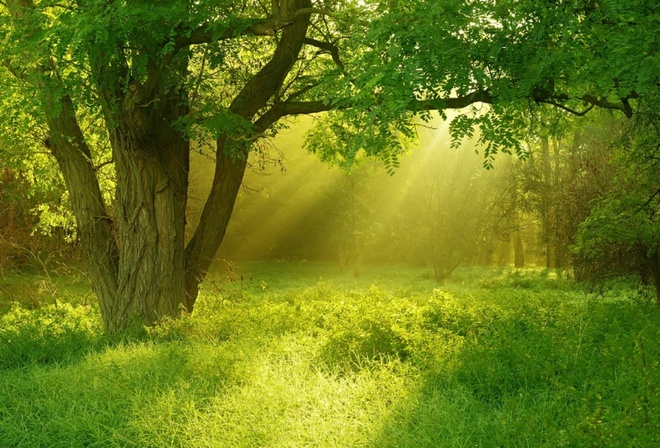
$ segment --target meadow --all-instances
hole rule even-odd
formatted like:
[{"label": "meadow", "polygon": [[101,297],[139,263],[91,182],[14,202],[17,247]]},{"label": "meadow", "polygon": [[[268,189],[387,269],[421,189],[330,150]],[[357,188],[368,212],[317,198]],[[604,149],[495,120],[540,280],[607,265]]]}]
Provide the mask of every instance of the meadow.
[{"label": "meadow", "polygon": [[614,282],[599,291],[573,282],[562,273],[537,269],[463,268],[441,284],[430,279],[428,269],[389,265],[366,266],[360,279],[339,271],[334,265],[311,263],[249,263],[224,266],[205,283],[195,313],[119,339],[104,337],[88,286],[76,278],[2,278],[0,312],[0,447],[618,447],[660,447],[660,311],[646,291],[626,282]]}]

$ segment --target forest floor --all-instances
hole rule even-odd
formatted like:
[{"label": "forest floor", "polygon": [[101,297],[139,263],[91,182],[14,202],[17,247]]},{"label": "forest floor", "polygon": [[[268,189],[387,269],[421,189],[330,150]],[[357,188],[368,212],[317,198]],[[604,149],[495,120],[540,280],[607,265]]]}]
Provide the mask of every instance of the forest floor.
[{"label": "forest floor", "polygon": [[365,267],[359,279],[333,265],[312,263],[247,263],[224,266],[205,283],[194,313],[118,341],[105,338],[89,289],[79,277],[7,276],[0,279],[0,447],[542,447],[660,447],[660,312],[644,292],[621,281],[595,293],[557,273],[538,269],[466,268],[457,270],[450,280],[439,284],[428,278],[429,269],[387,265]]}]

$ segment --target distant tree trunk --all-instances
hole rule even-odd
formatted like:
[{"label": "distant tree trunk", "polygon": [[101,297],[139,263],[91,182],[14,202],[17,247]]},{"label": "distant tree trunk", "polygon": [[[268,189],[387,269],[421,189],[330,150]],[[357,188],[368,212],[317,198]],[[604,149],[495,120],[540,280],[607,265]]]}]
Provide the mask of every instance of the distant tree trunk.
[{"label": "distant tree trunk", "polygon": [[558,254],[556,241],[552,240],[547,242],[546,249],[546,267],[549,269],[555,269],[560,267],[558,263]]},{"label": "distant tree trunk", "polygon": [[435,246],[432,249],[432,264],[434,271],[436,281],[441,281],[448,278],[453,272],[457,268],[465,261],[465,258],[461,256],[459,252],[449,245],[444,245],[439,247]]},{"label": "distant tree trunk", "polygon": [[337,248],[340,271],[342,274],[347,267],[348,267],[350,259],[350,252],[346,246],[345,240],[343,236],[344,232],[344,229],[340,230],[339,242]]},{"label": "distant tree trunk", "polygon": [[351,216],[352,238],[354,247],[353,268],[353,273],[354,277],[359,277],[361,274],[362,252],[362,248],[364,241],[364,233],[366,225],[361,218],[357,208],[358,194],[356,190],[356,183],[355,179],[351,177],[350,179],[351,183]]},{"label": "distant tree trunk", "polygon": [[457,260],[459,261],[441,262],[434,262],[433,265],[435,277],[435,281],[441,281],[446,279],[452,274],[455,269],[459,267],[463,260]]},{"label": "distant tree trunk", "polygon": [[552,173],[557,170],[557,166],[553,169],[550,151],[550,143],[548,138],[541,139],[541,153],[543,164],[544,180],[541,194],[542,210],[542,214],[544,225],[546,248],[546,268],[551,269],[558,268],[558,246],[557,209],[555,201],[556,196],[555,191],[555,177]]},{"label": "distant tree trunk", "polygon": [[552,143],[553,155],[552,153],[551,163],[554,162],[552,168],[551,190],[550,192],[551,208],[552,212],[549,218],[551,220],[552,232],[552,242],[554,254],[554,268],[563,268],[565,260],[565,251],[566,243],[565,232],[563,227],[564,223],[561,218],[560,212],[561,208],[559,202],[559,192],[563,187],[561,184],[561,169],[562,171],[560,152],[560,140],[555,138]]},{"label": "distant tree trunk", "polygon": [[519,231],[514,231],[513,235],[514,255],[514,266],[517,268],[521,268],[525,266],[524,248],[523,246],[522,237]]},{"label": "distant tree trunk", "polygon": [[656,297],[656,305],[660,308],[660,254],[656,251],[649,259],[650,269],[653,281],[655,287]]},{"label": "distant tree trunk", "polygon": [[354,261],[353,272],[354,277],[360,277],[361,275],[362,259],[362,255],[361,251],[357,253]]}]

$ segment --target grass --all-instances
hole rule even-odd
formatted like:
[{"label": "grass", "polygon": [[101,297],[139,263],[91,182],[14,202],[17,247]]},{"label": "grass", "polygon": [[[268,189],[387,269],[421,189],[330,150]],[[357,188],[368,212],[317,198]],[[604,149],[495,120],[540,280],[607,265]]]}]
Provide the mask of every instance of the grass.
[{"label": "grass", "polygon": [[46,273],[30,274],[11,272],[13,273],[1,273],[0,278],[0,314],[7,312],[11,307],[13,303],[18,303],[27,308],[37,308],[47,304],[57,304],[61,301],[73,304],[85,304],[95,300],[88,284],[84,279],[84,275],[77,270],[66,269],[67,273]]},{"label": "grass", "polygon": [[80,290],[74,288],[72,305],[65,303],[66,289],[61,287],[59,303],[30,308],[13,304],[0,319],[0,447],[567,447],[660,447],[660,312],[636,289],[622,286],[604,295],[590,294],[561,275],[538,270],[463,269],[441,286],[426,278],[427,270],[393,266],[367,267],[359,280],[323,264],[254,263],[223,270],[206,283],[194,314],[150,329],[146,339],[110,343],[102,336],[95,308],[80,302]]}]

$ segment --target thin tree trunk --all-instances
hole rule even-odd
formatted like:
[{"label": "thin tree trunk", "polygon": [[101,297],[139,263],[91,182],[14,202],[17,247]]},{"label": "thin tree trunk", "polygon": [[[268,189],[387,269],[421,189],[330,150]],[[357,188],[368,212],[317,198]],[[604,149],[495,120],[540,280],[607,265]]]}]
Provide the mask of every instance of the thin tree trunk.
[{"label": "thin tree trunk", "polygon": [[514,231],[513,235],[514,251],[514,266],[517,268],[521,268],[525,266],[525,262],[524,249],[521,235],[519,231]]},{"label": "thin tree trunk", "polygon": [[193,309],[199,290],[199,285],[207,273],[209,268],[224,237],[242,181],[247,163],[247,149],[234,154],[225,149],[225,140],[219,140],[216,156],[216,169],[210,193],[205,205],[197,228],[186,249],[186,257],[187,261],[185,282],[186,298],[186,308],[189,312]]},{"label": "thin tree trunk", "polygon": [[542,215],[544,224],[546,248],[546,267],[549,269],[557,268],[557,247],[556,210],[554,198],[555,194],[554,190],[553,173],[550,152],[550,144],[548,138],[541,139],[541,152],[543,164],[544,176],[542,195],[541,199],[542,203]]},{"label": "thin tree trunk", "polygon": [[564,232],[562,228],[562,222],[560,214],[559,195],[561,179],[560,175],[561,173],[560,140],[554,138],[552,146],[553,152],[551,162],[554,162],[552,166],[552,177],[550,197],[551,203],[551,208],[552,212],[550,218],[552,225],[552,243],[554,247],[554,268],[561,268],[564,266],[565,252],[564,240],[563,238]]},{"label": "thin tree trunk", "polygon": [[546,249],[546,267],[549,269],[555,269],[559,267],[558,262],[558,256],[557,245],[555,240],[551,240],[547,242]]}]

